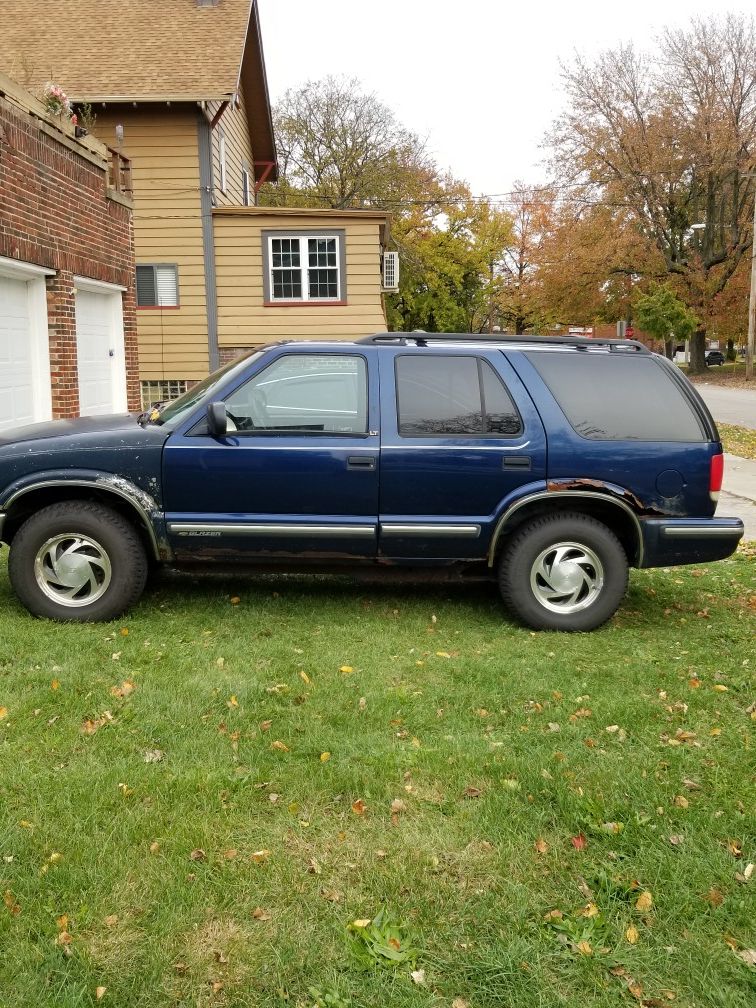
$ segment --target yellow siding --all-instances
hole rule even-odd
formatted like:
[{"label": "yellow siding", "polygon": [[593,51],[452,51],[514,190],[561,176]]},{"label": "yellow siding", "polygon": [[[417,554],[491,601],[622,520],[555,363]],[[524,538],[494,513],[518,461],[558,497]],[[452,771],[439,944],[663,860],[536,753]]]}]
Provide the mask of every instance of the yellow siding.
[{"label": "yellow siding", "polygon": [[115,126],[122,123],[124,130],[123,154],[131,159],[134,194],[134,236],[136,263],[175,263],[178,267],[180,308],[176,309],[137,309],[139,345],[140,377],[145,380],[170,379],[200,379],[208,370],[207,321],[201,216],[197,110],[189,108],[184,110],[162,107],[160,111],[124,108],[116,111],[95,109],[97,120],[94,133],[111,147],[116,147]]},{"label": "yellow siding", "polygon": [[[212,157],[214,192],[216,206],[240,206],[244,204],[242,173],[245,168],[250,172],[250,202],[254,201],[254,180],[253,157],[248,122],[243,97],[240,92],[238,106],[228,105],[212,132]],[[221,190],[220,151],[220,142],[221,130],[225,137],[226,159],[226,191]],[[208,112],[212,119],[219,108],[219,103],[209,103]]]},{"label": "yellow siding", "polygon": [[[214,216],[218,306],[219,346],[224,347],[244,347],[281,339],[300,339],[323,338],[349,340],[385,329],[386,325],[380,289],[380,222],[375,219],[365,221],[331,215],[320,217],[277,216],[273,210],[270,214],[245,214],[225,215],[220,210]],[[288,231],[309,231],[321,229],[343,229],[345,233],[347,305],[331,305],[306,304],[290,307],[266,306],[264,302],[262,240],[261,231],[277,229]]]}]

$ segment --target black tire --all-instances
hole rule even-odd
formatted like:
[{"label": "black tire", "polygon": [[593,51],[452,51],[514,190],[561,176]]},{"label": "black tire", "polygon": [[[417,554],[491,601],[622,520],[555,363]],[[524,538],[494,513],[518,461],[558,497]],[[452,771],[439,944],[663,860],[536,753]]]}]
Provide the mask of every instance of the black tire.
[{"label": "black tire", "polygon": [[[15,535],[11,544],[8,566],[11,584],[20,601],[33,615],[62,621],[89,622],[107,621],[119,617],[139,599],[145,586],[148,568],[144,546],[135,528],[120,514],[102,505],[86,501],[67,501],[48,506],[27,520]],[[86,581],[77,590],[76,585],[83,577]]]},{"label": "black tire", "polygon": [[597,519],[578,513],[562,513],[535,519],[519,530],[505,549],[499,567],[499,586],[505,602],[521,621],[533,629],[568,631],[590,631],[602,625],[616,612],[627,589],[628,563],[623,547],[612,531]]}]

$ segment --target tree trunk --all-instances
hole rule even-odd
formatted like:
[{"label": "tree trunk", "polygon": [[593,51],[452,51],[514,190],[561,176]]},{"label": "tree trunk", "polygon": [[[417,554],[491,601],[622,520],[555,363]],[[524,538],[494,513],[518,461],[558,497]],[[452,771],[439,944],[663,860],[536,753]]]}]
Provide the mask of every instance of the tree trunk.
[{"label": "tree trunk", "polygon": [[688,368],[689,374],[701,374],[706,372],[705,357],[706,329],[698,329],[690,338],[690,359]]},{"label": "tree trunk", "polygon": [[736,355],[734,347],[734,339],[727,339],[726,357],[727,361],[736,361]]},{"label": "tree trunk", "polygon": [[664,348],[664,353],[665,357],[671,361],[674,360],[676,341],[674,340],[664,340],[663,344]]}]

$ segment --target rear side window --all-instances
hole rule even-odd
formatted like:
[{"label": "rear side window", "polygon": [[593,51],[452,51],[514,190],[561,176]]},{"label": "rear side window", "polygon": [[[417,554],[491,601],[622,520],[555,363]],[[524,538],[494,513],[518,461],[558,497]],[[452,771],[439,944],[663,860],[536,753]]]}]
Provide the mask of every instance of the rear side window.
[{"label": "rear side window", "polygon": [[419,355],[396,357],[396,373],[399,433],[403,436],[500,435],[508,438],[518,435],[522,429],[520,417],[508,392],[499,377],[485,360],[476,357]]},{"label": "rear side window", "polygon": [[705,435],[693,410],[682,391],[650,355],[636,356],[570,352],[534,352],[525,354],[543,379],[576,432],[586,438],[598,440],[624,440],[686,442],[703,442]]}]

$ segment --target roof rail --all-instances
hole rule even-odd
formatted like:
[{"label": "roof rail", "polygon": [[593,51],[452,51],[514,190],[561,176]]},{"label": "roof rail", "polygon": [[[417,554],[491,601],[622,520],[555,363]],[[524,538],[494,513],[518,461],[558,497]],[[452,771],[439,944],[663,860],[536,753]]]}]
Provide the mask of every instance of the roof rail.
[{"label": "roof rail", "polygon": [[554,346],[571,347],[577,350],[586,350],[592,348],[607,348],[611,352],[621,352],[652,353],[645,345],[636,340],[606,339],[587,337],[551,337],[492,334],[407,332],[386,332],[368,336],[354,341],[360,344],[405,346],[413,343],[417,346],[425,347],[435,343],[477,343],[501,345],[516,344],[534,346]]}]

